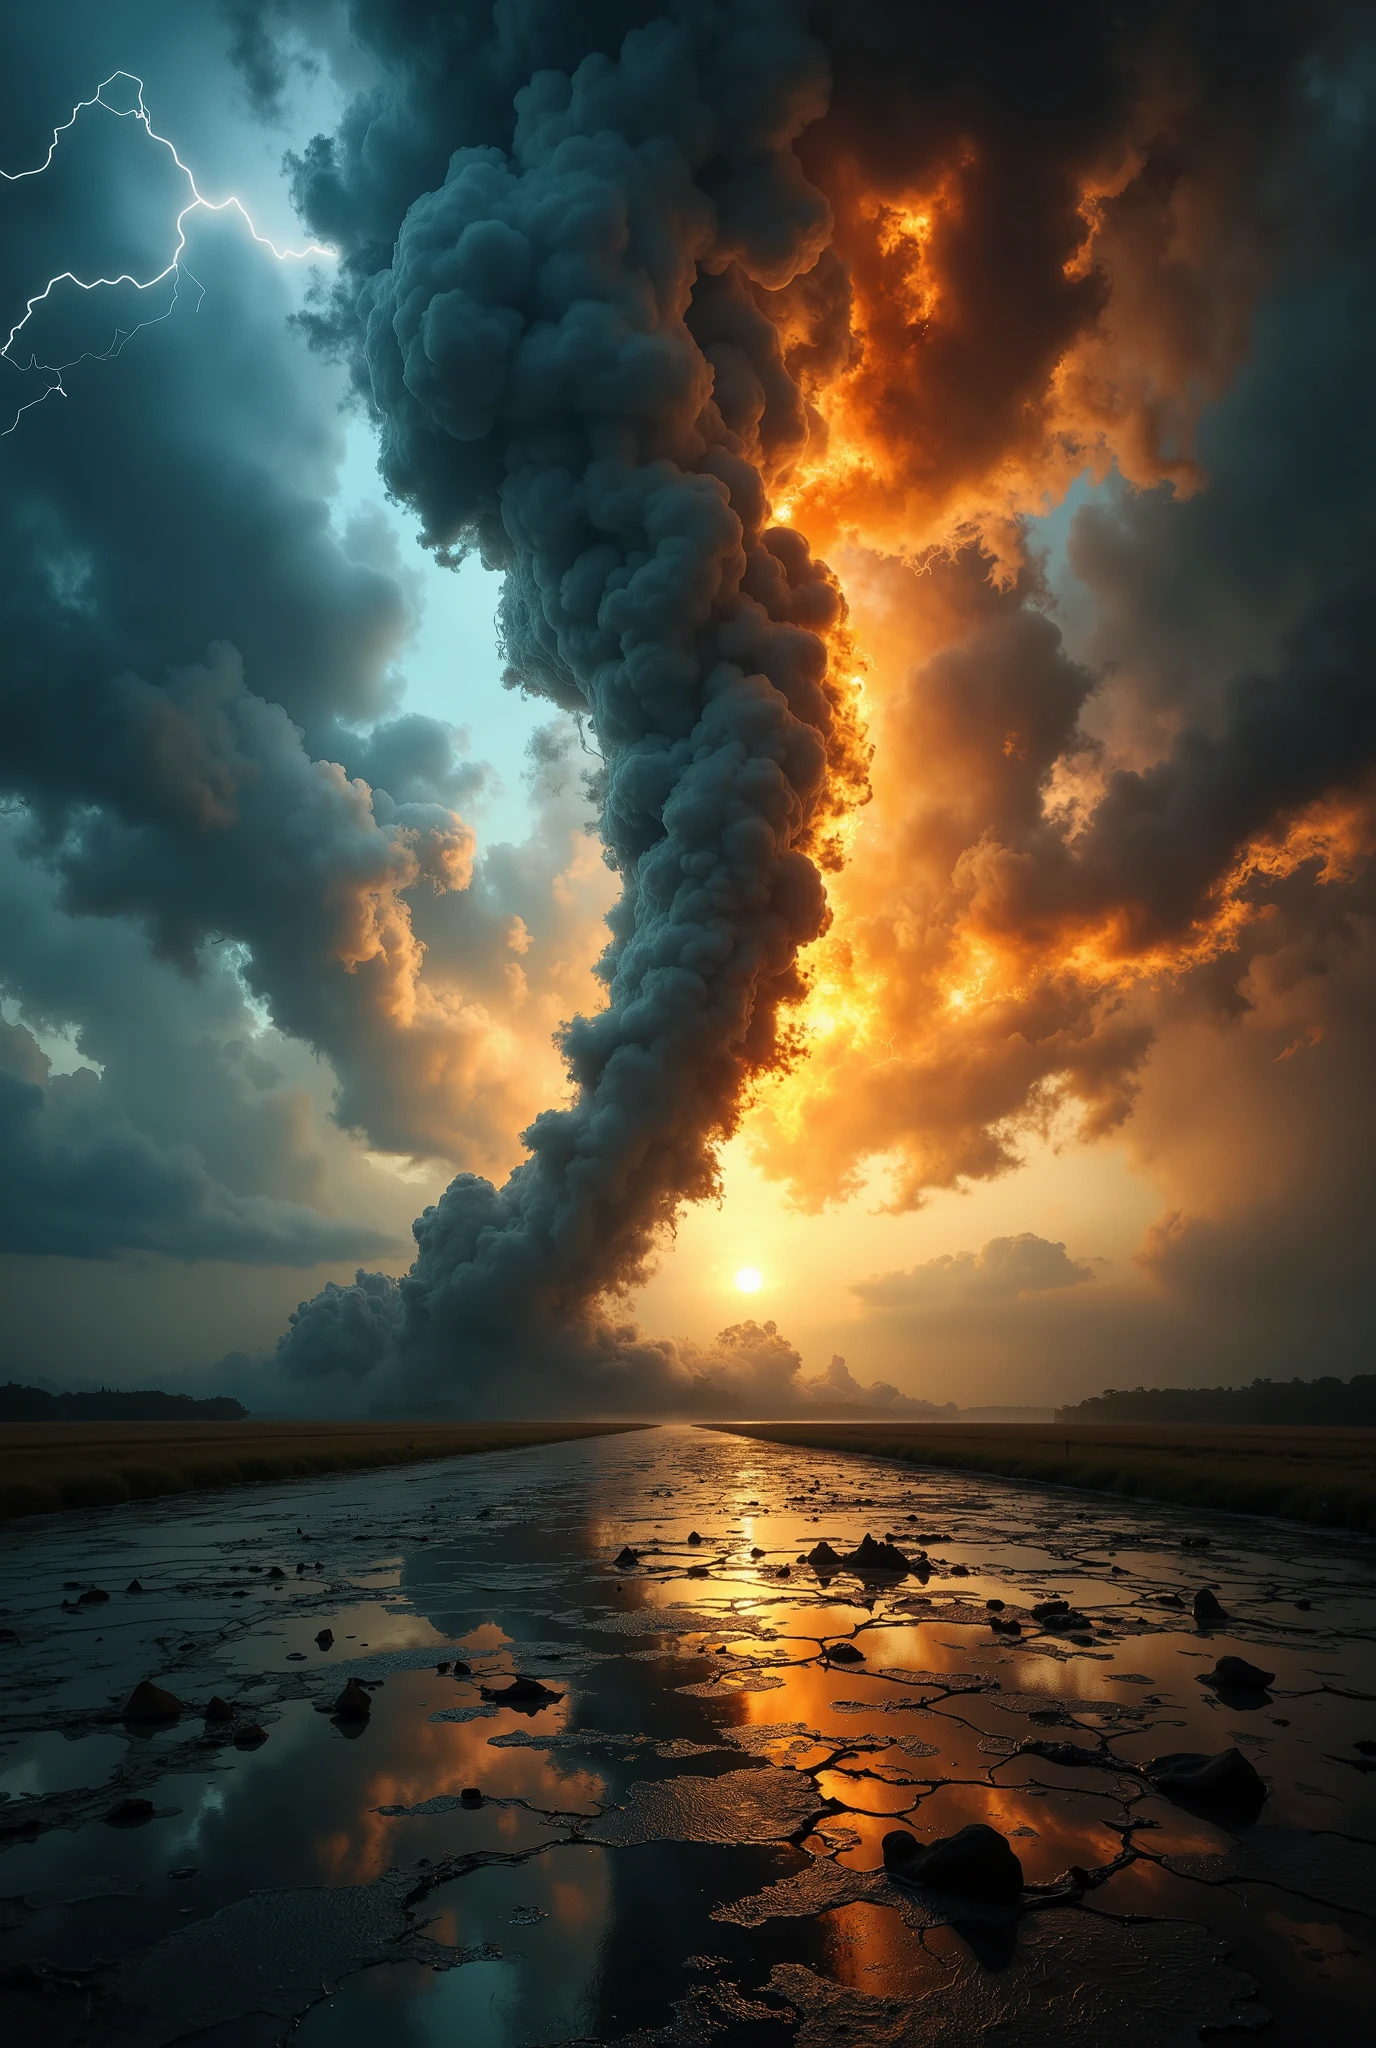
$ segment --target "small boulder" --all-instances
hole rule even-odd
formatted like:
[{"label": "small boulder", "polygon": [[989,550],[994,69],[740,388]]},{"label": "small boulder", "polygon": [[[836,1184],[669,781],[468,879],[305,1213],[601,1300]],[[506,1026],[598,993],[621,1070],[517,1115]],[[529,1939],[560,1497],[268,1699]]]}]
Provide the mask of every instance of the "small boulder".
[{"label": "small boulder", "polygon": [[687,1568],[686,1577],[693,1579],[707,1579],[710,1575],[709,1567],[704,1564],[695,1564]]},{"label": "small boulder", "polygon": [[471,1809],[481,1807],[484,1802],[480,1788],[473,1786],[462,1788],[460,1795],[460,1802],[463,1807]]},{"label": "small boulder", "polygon": [[233,1721],[236,1717],[236,1709],[220,1696],[214,1695],[205,1707],[204,1718],[209,1724],[222,1724]]},{"label": "small boulder", "polygon": [[154,1817],[155,1809],[151,1800],[139,1797],[129,1797],[120,1801],[104,1817],[105,1823],[109,1826],[127,1828],[142,1825]]},{"label": "small boulder", "polygon": [[324,1651],[328,1651],[334,1643],[334,1635],[330,1628],[326,1627],[318,1631],[315,1638],[318,1648]]},{"label": "small boulder", "polygon": [[1267,1671],[1238,1656],[1228,1655],[1219,1659],[1211,1672],[1199,1675],[1200,1681],[1223,1690],[1247,1692],[1261,1691],[1273,1683],[1276,1673]]},{"label": "small boulder", "polygon": [[691,1546],[697,1546],[701,1544],[703,1540],[702,1536],[695,1530],[689,1532],[686,1541]]},{"label": "small boulder", "polygon": [[761,1547],[753,1546],[750,1552],[751,1559],[757,1560],[765,1556],[765,1552]]},{"label": "small boulder", "polygon": [[985,1605],[988,1610],[996,1612],[1001,1612],[1004,1608],[1006,1603],[1001,1598],[991,1598],[986,1600]]},{"label": "small boulder", "polygon": [[843,1641],[826,1647],[826,1654],[830,1662],[844,1664],[857,1664],[865,1661],[863,1652],[854,1643]]},{"label": "small boulder", "polygon": [[131,1594],[140,1594],[144,1590],[139,1579],[136,1577],[131,1580],[126,1588],[126,1593]]},{"label": "small boulder", "polygon": [[1056,1621],[1070,1613],[1069,1603],[1062,1598],[1055,1598],[1034,1604],[1030,1610],[1033,1618],[1041,1622]]},{"label": "small boulder", "polygon": [[270,1569],[267,1575],[270,1580],[277,1581],[285,1580],[286,1574],[282,1568],[275,1566]]},{"label": "small boulder", "polygon": [[1013,1902],[1019,1897],[1024,1882],[1021,1863],[1005,1837],[987,1824],[972,1823],[950,1836],[925,1845],[905,1830],[892,1831],[882,1838],[884,1868],[910,1885],[992,1902]]},{"label": "small boulder", "polygon": [[467,1679],[471,1674],[471,1665],[459,1659],[454,1659],[452,1667],[452,1675],[457,1679]]},{"label": "small boulder", "polygon": [[136,1686],[122,1709],[122,1719],[132,1723],[153,1724],[175,1721],[183,1711],[183,1703],[169,1692],[148,1680],[143,1680]]},{"label": "small boulder", "polygon": [[371,1697],[368,1691],[357,1678],[351,1677],[343,1690],[335,1700],[331,1711],[337,1718],[347,1721],[365,1721],[371,1714]]},{"label": "small boulder", "polygon": [[562,1699],[563,1693],[544,1686],[540,1681],[526,1676],[517,1676],[504,1687],[480,1687],[482,1697],[495,1704],[516,1707],[542,1707]]},{"label": "small boulder", "polygon": [[105,1590],[98,1587],[90,1587],[78,1596],[77,1606],[90,1606],[107,1603],[111,1595]]},{"label": "small boulder", "polygon": [[614,1561],[616,1567],[627,1568],[638,1565],[641,1561],[640,1553],[628,1545],[623,1548]]},{"label": "small boulder", "polygon": [[809,1563],[819,1577],[828,1577],[843,1569],[844,1560],[827,1541],[821,1540],[800,1560]]},{"label": "small boulder", "polygon": [[1266,1797],[1266,1786],[1253,1766],[1236,1747],[1214,1755],[1186,1752],[1170,1753],[1146,1763],[1144,1773],[1155,1790],[1179,1804],[1213,1811],[1232,1812],[1244,1815],[1254,1813]]},{"label": "small boulder", "polygon": [[862,1575],[883,1575],[906,1576],[910,1569],[909,1561],[905,1554],[889,1541],[878,1542],[868,1531],[858,1546],[841,1560],[848,1569]]},{"label": "small boulder", "polygon": [[242,1749],[253,1749],[261,1746],[268,1739],[266,1730],[259,1724],[248,1723],[241,1726],[236,1730],[233,1740],[236,1747]]},{"label": "small boulder", "polygon": [[449,1661],[442,1661],[436,1664],[437,1675],[448,1675],[451,1669],[451,1665]]},{"label": "small boulder", "polygon": [[1223,1608],[1212,1591],[1204,1587],[1194,1595],[1192,1606],[1194,1621],[1200,1625],[1211,1625],[1228,1620],[1227,1611]]}]

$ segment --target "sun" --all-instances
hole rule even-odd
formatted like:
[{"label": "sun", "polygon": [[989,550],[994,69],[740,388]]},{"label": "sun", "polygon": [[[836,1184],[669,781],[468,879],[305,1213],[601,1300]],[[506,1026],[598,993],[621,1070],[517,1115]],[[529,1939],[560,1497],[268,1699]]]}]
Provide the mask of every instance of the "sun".
[{"label": "sun", "polygon": [[735,1285],[738,1290],[747,1293],[755,1293],[761,1288],[763,1276],[756,1267],[747,1266],[738,1270],[735,1275]]}]

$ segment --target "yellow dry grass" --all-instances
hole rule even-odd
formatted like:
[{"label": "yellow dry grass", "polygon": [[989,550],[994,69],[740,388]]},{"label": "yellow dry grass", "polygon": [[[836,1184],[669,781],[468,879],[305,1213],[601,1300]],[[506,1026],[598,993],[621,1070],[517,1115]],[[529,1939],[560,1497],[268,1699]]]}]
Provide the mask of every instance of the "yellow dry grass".
[{"label": "yellow dry grass", "polygon": [[1273,1425],[1184,1425],[833,1423],[761,1422],[718,1426],[768,1440],[822,1450],[845,1451],[1151,1499],[1187,1506],[1274,1515],[1301,1521],[1376,1532],[1376,1428]]},{"label": "yellow dry grass", "polygon": [[233,1422],[12,1423],[0,1425],[0,1519],[67,1508],[97,1506],[192,1491],[465,1455],[572,1439],[638,1426],[613,1422],[479,1423],[306,1422],[245,1420]]}]

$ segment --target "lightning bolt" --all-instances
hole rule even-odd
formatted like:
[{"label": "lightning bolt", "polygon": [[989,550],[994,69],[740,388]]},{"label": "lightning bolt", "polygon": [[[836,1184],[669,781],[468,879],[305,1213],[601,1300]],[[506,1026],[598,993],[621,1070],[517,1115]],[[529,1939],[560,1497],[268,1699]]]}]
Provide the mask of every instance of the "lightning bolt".
[{"label": "lightning bolt", "polygon": [[[238,213],[253,240],[282,262],[335,258],[337,252],[327,245],[309,242],[299,248],[281,247],[258,230],[243,202],[235,195],[216,201],[201,193],[191,168],[184,162],[171,140],[154,129],[145,103],[143,79],[125,71],[117,71],[103,80],[90,97],[77,101],[67,119],[56,126],[44,160],[30,169],[11,172],[0,169],[0,180],[11,184],[42,175],[50,168],[63,134],[70,130],[83,112],[96,107],[119,120],[136,120],[153,143],[168,152],[192,194],[175,219],[175,244],[169,261],[153,276],[141,279],[129,273],[85,279],[68,270],[57,274],[27,300],[23,315],[12,326],[0,351],[0,356],[22,371],[36,370],[52,380],[40,396],[19,407],[9,428],[0,430],[0,439],[14,433],[23,414],[55,395],[67,397],[64,376],[85,361],[108,361],[121,353],[126,343],[143,329],[169,318],[176,305],[183,271],[200,293],[197,310],[204,297],[204,288],[182,262],[187,240],[185,222],[195,211]],[[126,284],[140,293],[152,291],[172,278],[172,297],[164,312],[142,320],[127,330],[118,329],[108,350],[87,350],[65,363],[41,363],[34,352],[23,363],[11,352],[36,311],[62,283],[87,293]],[[103,94],[121,80],[136,87],[135,104],[125,108],[110,105]]]}]

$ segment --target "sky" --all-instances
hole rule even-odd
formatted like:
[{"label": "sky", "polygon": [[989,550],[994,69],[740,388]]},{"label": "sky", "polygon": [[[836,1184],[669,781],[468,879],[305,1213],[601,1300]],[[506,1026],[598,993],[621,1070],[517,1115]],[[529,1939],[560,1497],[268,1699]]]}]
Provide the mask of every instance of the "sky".
[{"label": "sky", "polygon": [[1363,1370],[1374,1324],[1372,462],[1376,30],[1359,5],[1020,9],[708,0],[230,0],[200,8],[78,3],[6,19],[0,73],[0,524],[0,1275],[5,1377],[236,1392],[260,1413],[797,1412],[1065,1402],[1114,1386]]}]

